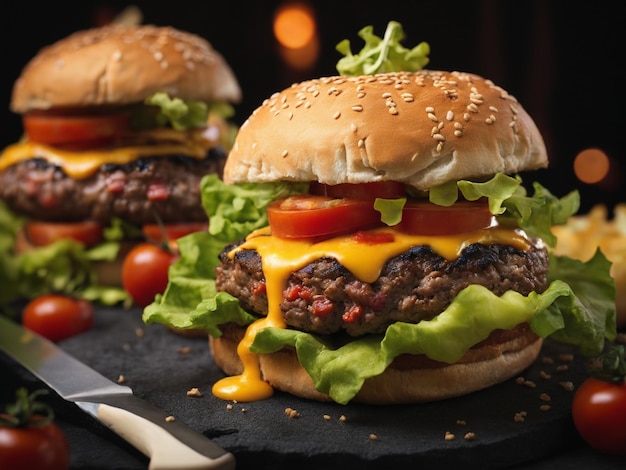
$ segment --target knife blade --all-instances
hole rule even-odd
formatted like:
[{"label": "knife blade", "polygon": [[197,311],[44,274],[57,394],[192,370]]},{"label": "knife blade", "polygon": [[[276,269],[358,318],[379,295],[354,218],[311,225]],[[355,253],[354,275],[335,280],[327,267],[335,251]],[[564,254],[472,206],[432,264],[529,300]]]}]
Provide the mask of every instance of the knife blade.
[{"label": "knife blade", "polygon": [[236,468],[234,456],[206,437],[178,420],[171,420],[165,411],[134,395],[131,388],[115,383],[64,351],[55,344],[5,317],[0,314],[0,350],[27,369],[64,399],[71,402],[100,421],[139,450],[150,459],[149,470],[188,469],[218,469],[228,470]]}]

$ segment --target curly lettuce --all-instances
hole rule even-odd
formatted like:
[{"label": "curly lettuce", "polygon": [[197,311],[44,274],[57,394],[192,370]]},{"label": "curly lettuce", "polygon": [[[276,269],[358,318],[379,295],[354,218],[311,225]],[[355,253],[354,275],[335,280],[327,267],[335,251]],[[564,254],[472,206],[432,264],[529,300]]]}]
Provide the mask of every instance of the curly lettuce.
[{"label": "curly lettuce", "polygon": [[345,56],[338,61],[336,67],[338,72],[342,75],[366,75],[379,73],[403,71],[419,71],[429,62],[428,55],[431,51],[428,43],[422,42],[411,49],[406,48],[400,43],[406,36],[401,24],[395,20],[388,23],[383,39],[373,34],[373,26],[366,26],[357,33],[365,42],[364,47],[356,54],[352,53],[350,41],[346,38],[336,45],[336,50]]}]

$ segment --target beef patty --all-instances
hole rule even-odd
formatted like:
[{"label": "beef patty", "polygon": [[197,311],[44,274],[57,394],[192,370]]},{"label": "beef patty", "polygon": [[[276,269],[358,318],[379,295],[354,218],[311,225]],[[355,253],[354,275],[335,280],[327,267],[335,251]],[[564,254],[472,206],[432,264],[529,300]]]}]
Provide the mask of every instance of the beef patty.
[{"label": "beef patty", "polygon": [[159,157],[147,157],[124,165],[104,164],[92,175],[84,179],[72,179],[59,167],[40,158],[25,160],[9,167],[0,174],[0,198],[14,211],[37,220],[67,222],[90,220],[107,223],[115,217],[137,225],[157,222],[157,216],[164,223],[205,221],[207,216],[201,204],[200,181],[204,175],[215,173],[221,177],[227,154],[220,148],[212,148],[204,159],[200,160],[182,155]]},{"label": "beef patty", "polygon": [[[471,284],[480,284],[499,296],[510,289],[526,295],[533,291],[542,292],[547,288],[548,253],[544,246],[535,246],[528,251],[522,251],[510,246],[471,244],[465,248],[457,259],[449,260],[437,254],[428,246],[417,246],[387,261],[378,280],[370,284],[361,281],[333,258],[322,258],[289,275],[280,307],[286,324],[299,330],[322,334],[329,334],[343,331],[352,336],[384,332],[387,326],[398,321],[413,323],[431,319],[444,310],[461,290]],[[220,255],[221,264],[216,271],[216,283],[218,291],[225,291],[238,298],[243,308],[259,315],[267,315],[267,299],[260,255],[254,250],[241,250],[231,259],[227,253],[237,245],[233,244],[225,248]]]}]

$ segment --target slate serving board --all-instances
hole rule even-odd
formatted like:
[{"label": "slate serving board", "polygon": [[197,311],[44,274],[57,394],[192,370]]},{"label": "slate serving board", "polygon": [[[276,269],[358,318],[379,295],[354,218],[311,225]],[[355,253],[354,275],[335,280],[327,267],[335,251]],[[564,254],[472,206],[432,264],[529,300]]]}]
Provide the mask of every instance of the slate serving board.
[{"label": "slate serving board", "polygon": [[[161,325],[144,325],[139,309],[98,308],[96,326],[90,331],[60,343],[64,349],[114,381],[122,376],[135,393],[201,432],[235,455],[238,469],[293,468],[303,469],[386,468],[400,469],[407,468],[539,468],[544,461],[548,468],[566,468],[566,463],[577,469],[588,460],[585,468],[620,468],[616,460],[592,452],[581,443],[572,423],[570,409],[574,392],[567,385],[577,386],[585,376],[583,360],[575,354],[571,347],[547,341],[537,362],[521,375],[523,380],[515,378],[497,386],[463,397],[429,404],[381,406],[311,402],[278,392],[271,399],[249,403],[229,403],[216,398],[211,394],[211,385],[223,375],[211,359],[206,339],[175,334]],[[147,459],[113,433],[71,404],[52,395],[50,399],[72,446],[72,469],[111,468],[132,470],[146,468]],[[36,379],[0,354],[1,394],[2,399],[21,382],[36,387]],[[186,392],[197,387],[203,396],[190,398]],[[298,416],[288,416],[286,409],[294,410]],[[555,467],[555,457],[563,466]]]}]

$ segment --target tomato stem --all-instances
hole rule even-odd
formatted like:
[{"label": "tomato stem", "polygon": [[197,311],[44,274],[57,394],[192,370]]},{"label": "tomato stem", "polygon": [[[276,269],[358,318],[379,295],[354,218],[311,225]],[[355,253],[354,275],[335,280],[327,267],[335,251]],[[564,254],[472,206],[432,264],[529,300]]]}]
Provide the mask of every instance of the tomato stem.
[{"label": "tomato stem", "polygon": [[588,368],[590,375],[597,379],[612,383],[626,383],[626,350],[624,345],[613,345],[606,348],[602,354],[593,360],[591,362]]},{"label": "tomato stem", "polygon": [[22,387],[16,391],[16,402],[6,405],[6,414],[0,417],[0,426],[17,428],[28,427],[39,427],[47,425],[55,418],[52,409],[45,403],[37,401],[37,397],[49,393],[44,389],[36,390],[29,394],[26,388]]}]

